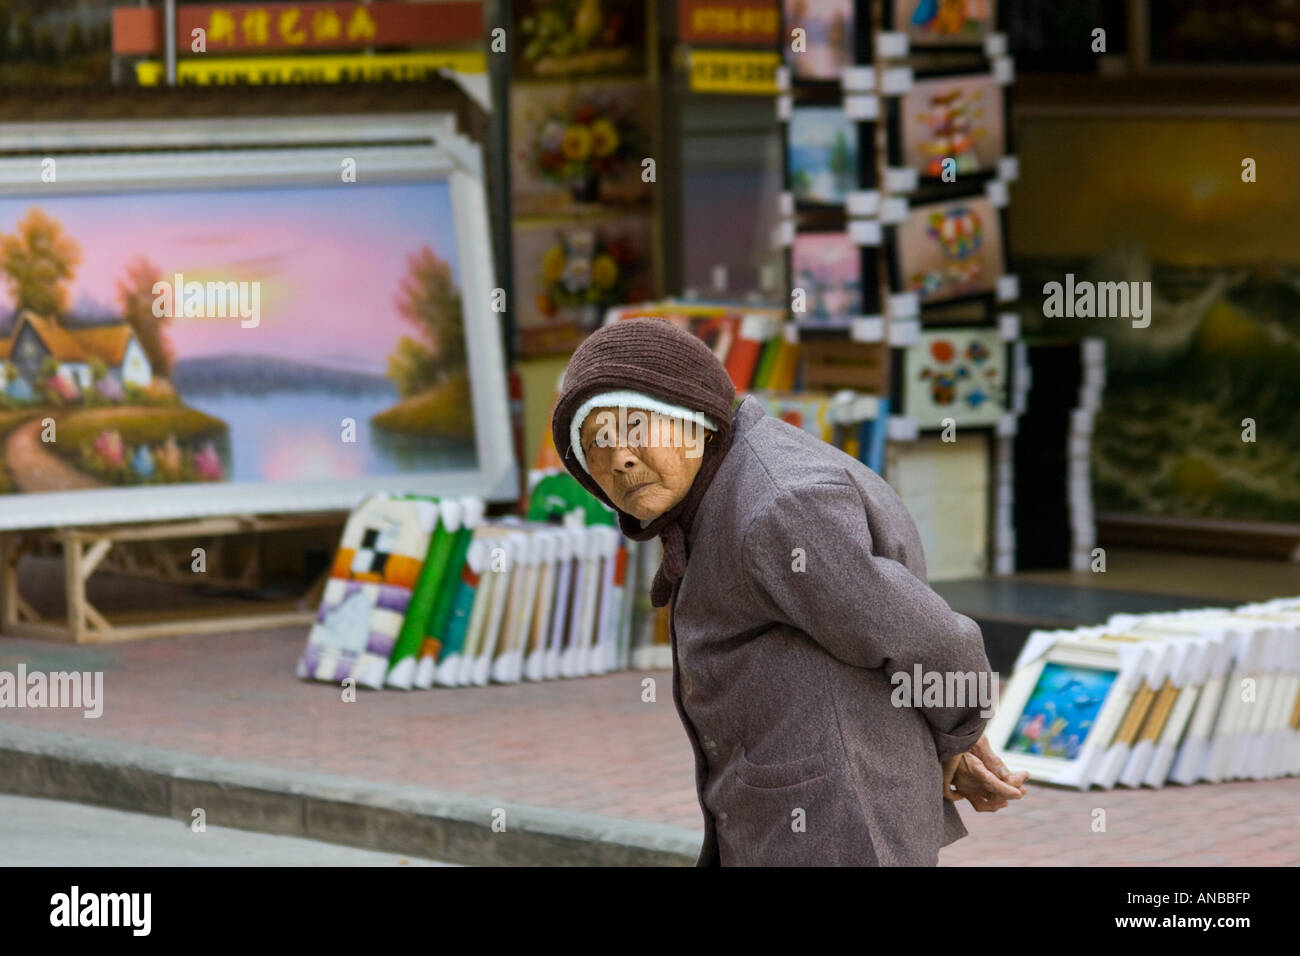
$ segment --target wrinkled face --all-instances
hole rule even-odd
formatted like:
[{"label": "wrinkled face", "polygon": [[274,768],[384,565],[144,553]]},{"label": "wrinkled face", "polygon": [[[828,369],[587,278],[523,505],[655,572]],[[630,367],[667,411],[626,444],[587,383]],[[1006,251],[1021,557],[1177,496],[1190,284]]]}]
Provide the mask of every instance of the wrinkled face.
[{"label": "wrinkled face", "polygon": [[591,476],[617,508],[643,521],[655,518],[672,508],[686,496],[701,466],[706,430],[678,418],[632,408],[597,407],[588,414],[581,430],[581,443]]}]

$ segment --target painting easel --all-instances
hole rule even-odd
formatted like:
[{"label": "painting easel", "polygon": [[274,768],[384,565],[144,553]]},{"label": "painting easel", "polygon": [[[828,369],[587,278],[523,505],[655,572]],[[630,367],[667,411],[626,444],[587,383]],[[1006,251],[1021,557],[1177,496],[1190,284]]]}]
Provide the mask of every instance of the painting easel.
[{"label": "painting easel", "polygon": [[[188,537],[206,548],[207,558],[218,569],[223,536],[342,526],[345,514],[335,511],[288,515],[252,515],[204,518],[186,521],[15,531],[0,534],[0,631],[4,636],[34,638],[76,643],[107,643],[155,637],[310,625],[330,570],[328,566],[302,597],[291,601],[231,601],[246,606],[238,612],[227,606],[216,608],[191,608],[175,611],[157,610],[107,616],[87,600],[86,584],[95,571],[112,570],[174,583],[196,580],[235,587],[253,587],[259,572],[257,547],[237,577],[194,573],[166,553],[165,543]],[[67,620],[45,618],[19,593],[18,568],[22,555],[57,545],[62,552]],[[116,545],[137,545],[130,551]]]}]

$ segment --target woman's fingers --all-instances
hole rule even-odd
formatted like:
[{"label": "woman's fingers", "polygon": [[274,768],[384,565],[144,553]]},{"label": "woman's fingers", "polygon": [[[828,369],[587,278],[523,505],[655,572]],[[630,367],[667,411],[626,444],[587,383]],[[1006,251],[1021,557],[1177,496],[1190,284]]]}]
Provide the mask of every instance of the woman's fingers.
[{"label": "woman's fingers", "polygon": [[966,758],[954,776],[954,782],[960,791],[968,795],[975,794],[989,801],[1020,799],[1024,792],[1018,783],[1001,780],[973,754],[965,754]]},{"label": "woman's fingers", "polygon": [[1009,783],[1017,788],[1023,796],[1025,791],[1023,785],[1029,776],[1028,771],[1022,771],[1013,775],[1002,760],[993,750],[987,735],[983,735],[969,753],[975,757],[996,777]]}]

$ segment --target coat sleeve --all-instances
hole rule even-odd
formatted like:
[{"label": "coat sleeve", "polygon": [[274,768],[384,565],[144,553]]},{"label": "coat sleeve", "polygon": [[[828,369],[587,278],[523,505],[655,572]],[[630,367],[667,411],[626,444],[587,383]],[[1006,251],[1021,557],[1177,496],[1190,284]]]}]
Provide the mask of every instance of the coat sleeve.
[{"label": "coat sleeve", "polygon": [[[911,681],[916,664],[925,672],[951,673],[976,675],[974,687],[996,679],[989,666],[979,625],[951,609],[946,602],[898,561],[873,553],[873,540],[860,491],[850,483],[823,482],[784,491],[754,517],[745,533],[741,556],[750,593],[771,618],[803,631],[838,659],[852,666],[884,670],[891,680],[901,671]],[[966,700],[967,706],[933,706],[920,708],[931,729],[940,761],[969,750],[978,740],[986,725],[978,700]],[[915,688],[918,704],[921,688]]]}]

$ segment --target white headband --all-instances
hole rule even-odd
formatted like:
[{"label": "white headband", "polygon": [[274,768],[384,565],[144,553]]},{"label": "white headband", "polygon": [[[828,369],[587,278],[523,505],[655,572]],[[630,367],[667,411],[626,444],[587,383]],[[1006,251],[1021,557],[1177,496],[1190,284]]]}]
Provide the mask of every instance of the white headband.
[{"label": "white headband", "polygon": [[666,402],[640,392],[629,390],[617,390],[598,394],[585,401],[577,410],[572,419],[570,429],[570,446],[582,469],[590,474],[581,445],[581,431],[585,419],[593,408],[608,406],[622,406],[655,411],[668,416],[692,421],[712,431],[718,430],[716,424],[707,416],[700,412]]}]

